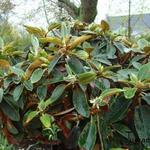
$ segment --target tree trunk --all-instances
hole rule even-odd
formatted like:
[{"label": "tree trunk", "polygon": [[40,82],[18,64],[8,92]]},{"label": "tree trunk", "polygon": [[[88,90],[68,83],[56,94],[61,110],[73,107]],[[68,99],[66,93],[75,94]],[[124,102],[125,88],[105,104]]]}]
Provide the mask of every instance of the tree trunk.
[{"label": "tree trunk", "polygon": [[80,13],[80,20],[87,23],[90,23],[94,21],[97,14],[97,4],[98,0],[81,0]]},{"label": "tree trunk", "polygon": [[97,14],[97,4],[98,0],[81,0],[81,4],[80,7],[77,7],[74,3],[69,0],[58,0],[58,2],[59,2],[63,5],[61,5],[68,13],[71,17],[75,19],[79,19],[81,21],[88,23],[90,23],[94,21]]}]

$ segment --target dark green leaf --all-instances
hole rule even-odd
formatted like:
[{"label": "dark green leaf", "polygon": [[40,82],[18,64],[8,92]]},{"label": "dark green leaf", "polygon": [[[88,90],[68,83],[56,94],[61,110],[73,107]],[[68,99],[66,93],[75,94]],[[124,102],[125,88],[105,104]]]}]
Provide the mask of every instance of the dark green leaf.
[{"label": "dark green leaf", "polygon": [[23,91],[24,86],[23,85],[20,85],[16,86],[16,87],[13,92],[13,97],[15,101],[18,101]]},{"label": "dark green leaf", "polygon": [[56,56],[55,56],[53,60],[49,63],[48,68],[48,73],[52,73],[51,72],[55,66],[58,62],[59,60],[62,56],[63,55],[58,55]]},{"label": "dark green leaf", "polygon": [[135,141],[135,137],[132,131],[131,132],[131,128],[130,130],[126,125],[119,123],[115,123],[117,124],[113,124],[114,129],[121,135],[127,139],[131,141]]},{"label": "dark green leaf", "polygon": [[79,59],[78,59],[75,57],[71,57],[67,59],[67,62],[69,66],[74,74],[79,74],[84,72],[84,69],[82,64]]},{"label": "dark green leaf", "polygon": [[39,86],[37,89],[37,95],[40,100],[45,99],[47,94],[47,86]]},{"label": "dark green leaf", "polygon": [[0,107],[6,116],[7,115],[11,120],[15,121],[19,121],[20,120],[19,111],[12,105],[3,101],[0,106]]},{"label": "dark green leaf", "polygon": [[73,102],[74,106],[78,113],[85,117],[89,117],[90,111],[89,110],[89,106],[87,102],[87,99],[85,94],[80,88],[76,87],[73,91]]},{"label": "dark green leaf", "polygon": [[150,107],[145,105],[144,107],[144,105],[139,107],[138,107],[135,109],[134,120],[136,130],[141,141],[147,148],[150,148],[150,144],[149,140],[150,134]]},{"label": "dark green leaf", "polygon": [[51,102],[52,103],[56,101],[56,100],[60,98],[60,97],[63,93],[65,89],[65,85],[63,84],[61,84],[57,86],[54,90],[50,98]]},{"label": "dark green leaf", "polygon": [[7,128],[10,133],[14,134],[18,134],[18,130],[16,128],[11,122],[7,122]]},{"label": "dark green leaf", "polygon": [[117,57],[115,56],[116,50],[116,48],[111,44],[107,44],[107,55],[109,59],[111,59]]},{"label": "dark green leaf", "polygon": [[120,96],[122,97],[119,97],[115,98],[115,99],[110,108],[110,111],[106,113],[104,117],[106,122],[109,123],[114,123],[121,120],[125,115],[128,109],[128,108],[132,102],[133,101],[129,101],[125,99],[123,98],[125,97]]},{"label": "dark green leaf", "polygon": [[96,140],[96,137],[97,131],[95,122],[91,122],[87,123],[87,124],[83,130],[79,138],[79,145],[81,148],[85,148],[87,150],[93,150]]}]

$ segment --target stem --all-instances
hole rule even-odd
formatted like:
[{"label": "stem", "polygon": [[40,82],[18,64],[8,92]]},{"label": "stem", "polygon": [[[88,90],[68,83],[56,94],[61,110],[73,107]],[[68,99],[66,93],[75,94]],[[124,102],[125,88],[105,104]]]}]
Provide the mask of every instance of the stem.
[{"label": "stem", "polygon": [[129,8],[128,21],[128,37],[130,40],[131,36],[131,0],[129,0]]},{"label": "stem", "polygon": [[104,147],[101,133],[100,124],[99,119],[99,115],[97,113],[97,125],[99,137],[101,146],[101,150],[104,150]]}]

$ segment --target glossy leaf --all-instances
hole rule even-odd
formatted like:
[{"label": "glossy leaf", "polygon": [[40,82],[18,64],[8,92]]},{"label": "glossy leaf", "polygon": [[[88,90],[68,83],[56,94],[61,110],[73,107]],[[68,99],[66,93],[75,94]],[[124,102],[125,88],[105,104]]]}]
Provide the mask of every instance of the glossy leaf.
[{"label": "glossy leaf", "polygon": [[31,79],[31,83],[35,83],[39,81],[42,77],[44,73],[44,70],[40,68],[36,69],[32,74]]},{"label": "glossy leaf", "polygon": [[60,97],[63,93],[65,89],[65,85],[63,84],[61,84],[57,86],[54,90],[50,98],[51,103],[52,103],[59,99]]},{"label": "glossy leaf", "polygon": [[67,59],[67,62],[69,66],[74,74],[79,74],[84,72],[84,69],[82,64],[79,59],[78,59],[75,57],[71,57]]},{"label": "glossy leaf", "polygon": [[59,60],[62,56],[60,55],[57,56],[56,55],[50,63],[49,62],[48,69],[48,73],[52,73],[51,72],[55,66],[58,62]]},{"label": "glossy leaf", "polygon": [[124,118],[126,113],[128,109],[128,108],[132,102],[133,101],[131,101],[124,99],[125,98],[121,96],[116,98],[115,99],[114,103],[112,103],[111,108],[110,106],[109,112],[106,113],[104,117],[105,118],[105,122],[110,123],[114,123],[121,120],[122,118],[123,120],[123,116]]},{"label": "glossy leaf", "polygon": [[86,72],[78,75],[79,82],[83,84],[87,84],[95,80],[96,78],[96,73],[91,71],[90,72]]},{"label": "glossy leaf", "polygon": [[134,97],[137,90],[137,88],[124,88],[124,95],[126,99],[130,99]]},{"label": "glossy leaf", "polygon": [[37,89],[37,95],[40,100],[45,99],[47,94],[47,86],[39,86]]},{"label": "glossy leaf", "polygon": [[88,122],[81,133],[80,137],[79,138],[79,145],[81,148],[85,148],[87,150],[93,150],[96,140],[96,137],[97,131],[95,122],[89,122],[89,124]]},{"label": "glossy leaf", "polygon": [[123,54],[123,53],[127,53],[131,50],[130,49],[126,47],[120,42],[114,42],[114,44],[116,47],[116,49],[117,47],[119,51]]},{"label": "glossy leaf", "polygon": [[16,86],[16,87],[13,92],[13,97],[15,101],[18,101],[23,91],[24,86],[23,85],[20,85]]},{"label": "glossy leaf", "polygon": [[112,89],[107,89],[102,92],[100,96],[100,100],[101,98],[102,100],[107,97],[111,96],[118,93],[123,92],[123,90],[118,88],[110,88]]},{"label": "glossy leaf", "polygon": [[73,104],[78,113],[85,117],[89,117],[90,111],[89,110],[89,106],[87,102],[87,99],[85,94],[80,88],[76,87],[73,91]]},{"label": "glossy leaf", "polygon": [[1,109],[6,116],[9,116],[7,117],[14,121],[19,121],[20,119],[19,111],[11,104],[4,102],[2,102],[0,106]]},{"label": "glossy leaf", "polygon": [[145,80],[150,79],[150,61],[149,63],[142,65],[138,73],[138,79],[142,81]]},{"label": "glossy leaf", "polygon": [[136,130],[138,134],[138,136],[143,144],[148,148],[150,147],[150,142],[148,140],[150,136],[150,124],[149,126],[150,120],[150,110],[149,106],[139,106],[141,107],[136,107],[134,117],[134,122]]}]

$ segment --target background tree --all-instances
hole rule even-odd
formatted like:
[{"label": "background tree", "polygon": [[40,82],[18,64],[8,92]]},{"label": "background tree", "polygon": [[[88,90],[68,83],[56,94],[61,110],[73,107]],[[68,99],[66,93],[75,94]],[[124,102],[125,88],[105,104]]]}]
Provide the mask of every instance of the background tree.
[{"label": "background tree", "polygon": [[69,0],[58,0],[58,2],[59,6],[63,7],[68,13],[72,18],[81,20],[82,21],[88,23],[90,23],[94,21],[97,14],[97,4],[98,0],[80,0],[80,5],[78,6],[73,2]]},{"label": "background tree", "polygon": [[10,0],[0,0],[0,19],[7,20],[8,18],[9,13],[13,11],[11,10],[13,10],[15,6],[13,2]]}]

